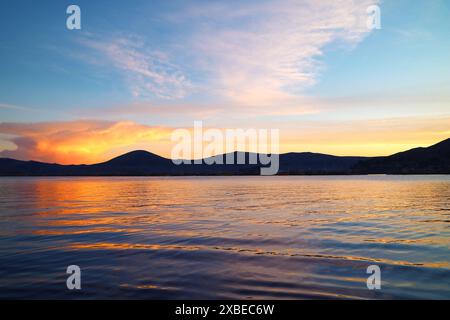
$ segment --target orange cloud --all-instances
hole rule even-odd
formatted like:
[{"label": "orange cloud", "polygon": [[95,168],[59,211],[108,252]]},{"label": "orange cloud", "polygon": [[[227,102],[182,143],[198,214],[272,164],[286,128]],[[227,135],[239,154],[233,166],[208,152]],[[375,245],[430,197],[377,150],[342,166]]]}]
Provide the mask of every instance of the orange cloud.
[{"label": "orange cloud", "polygon": [[0,156],[26,160],[33,160],[66,164],[94,163],[104,161],[125,152],[137,149],[147,149],[157,153],[159,152],[166,153],[163,150],[170,138],[171,129],[160,127],[152,127],[127,121],[116,122],[100,121],[71,121],[66,122],[24,123],[0,123],[0,133],[5,135],[4,142],[0,141]]}]

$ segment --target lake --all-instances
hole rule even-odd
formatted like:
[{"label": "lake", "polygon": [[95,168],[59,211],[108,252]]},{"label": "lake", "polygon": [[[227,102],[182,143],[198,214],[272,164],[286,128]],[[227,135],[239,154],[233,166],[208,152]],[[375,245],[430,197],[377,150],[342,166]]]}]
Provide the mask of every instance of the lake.
[{"label": "lake", "polygon": [[[292,176],[256,177],[70,177],[0,178],[0,298],[15,299],[83,299],[106,298],[142,299],[275,299],[343,298],[358,299],[450,299],[450,176]],[[81,290],[68,290],[66,286],[66,269],[70,264],[81,267]],[[371,264],[381,267],[381,290],[369,290],[366,285],[367,269]]]}]

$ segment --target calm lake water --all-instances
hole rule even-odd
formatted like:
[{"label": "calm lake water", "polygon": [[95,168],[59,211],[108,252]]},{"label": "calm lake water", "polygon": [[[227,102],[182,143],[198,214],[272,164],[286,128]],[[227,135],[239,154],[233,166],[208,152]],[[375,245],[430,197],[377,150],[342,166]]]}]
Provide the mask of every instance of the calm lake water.
[{"label": "calm lake water", "polygon": [[[0,298],[69,298],[187,299],[244,298],[264,299],[341,298],[403,298],[450,299],[450,176],[336,176],[332,177],[230,177],[134,178],[0,178]],[[81,291],[69,291],[66,287],[66,267],[73,264],[81,267]],[[366,287],[366,267],[376,264],[381,268],[381,290],[371,291]]]}]

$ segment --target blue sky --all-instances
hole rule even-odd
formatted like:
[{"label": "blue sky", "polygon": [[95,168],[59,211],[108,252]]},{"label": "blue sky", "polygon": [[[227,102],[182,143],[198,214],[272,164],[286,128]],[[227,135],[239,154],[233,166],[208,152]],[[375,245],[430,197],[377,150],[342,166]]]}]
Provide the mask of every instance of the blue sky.
[{"label": "blue sky", "polygon": [[[448,58],[450,51],[450,4],[445,0],[415,1],[394,0],[381,2],[372,0],[304,1],[8,1],[0,3],[0,154],[22,158],[32,156],[48,159],[50,155],[20,152],[20,138],[34,145],[43,140],[52,141],[55,130],[43,129],[40,125],[59,127],[61,123],[87,121],[113,127],[124,122],[151,130],[158,128],[191,127],[194,120],[204,120],[206,125],[214,127],[275,127],[281,130],[284,151],[313,151],[340,154],[386,154],[416,145],[429,144],[450,136],[450,63]],[[75,3],[81,7],[82,30],[66,29],[66,7]],[[381,30],[368,30],[366,8],[373,4],[381,6]],[[146,141],[126,138],[128,145],[112,145],[104,154],[145,145]]]}]

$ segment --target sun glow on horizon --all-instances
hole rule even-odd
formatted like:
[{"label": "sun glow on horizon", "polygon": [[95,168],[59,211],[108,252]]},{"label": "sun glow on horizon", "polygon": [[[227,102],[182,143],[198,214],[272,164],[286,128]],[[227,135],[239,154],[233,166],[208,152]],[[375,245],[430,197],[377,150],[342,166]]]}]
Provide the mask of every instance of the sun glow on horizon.
[{"label": "sun glow on horizon", "polygon": [[[0,131],[7,132],[8,136],[0,139],[0,156],[13,158],[21,160],[31,160],[64,164],[90,164],[102,162],[131,151],[138,150],[145,150],[167,158],[171,158],[171,151],[175,144],[170,137],[175,128],[161,127],[153,127],[129,121],[122,122],[75,121],[73,122],[38,123],[27,124],[21,123],[0,123]],[[302,134],[298,134],[298,130],[280,130],[280,153],[299,152],[309,152],[322,153],[343,156],[384,156],[418,147],[426,147],[450,137],[447,129],[448,119],[438,119],[434,121],[428,120],[429,125],[433,130],[415,124],[402,131],[395,134],[390,132],[358,132],[358,127],[353,131],[332,131],[303,130]],[[192,132],[193,128],[185,128]],[[256,151],[250,149],[240,151]],[[398,126],[398,121],[392,124]],[[227,129],[216,128],[223,131]]]}]

